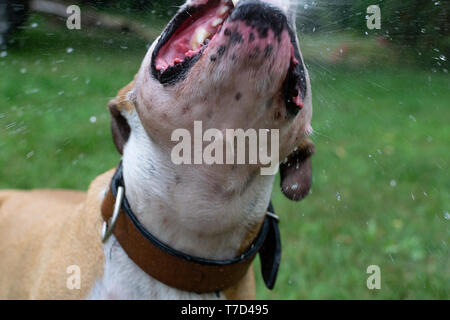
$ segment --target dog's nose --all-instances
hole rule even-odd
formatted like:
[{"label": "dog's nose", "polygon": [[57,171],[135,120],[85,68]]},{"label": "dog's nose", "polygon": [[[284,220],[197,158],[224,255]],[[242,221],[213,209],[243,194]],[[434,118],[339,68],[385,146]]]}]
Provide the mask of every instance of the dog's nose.
[{"label": "dog's nose", "polygon": [[262,39],[268,36],[268,31],[272,30],[277,37],[281,36],[282,31],[288,28],[287,18],[284,12],[280,9],[270,4],[257,0],[240,0],[237,5],[231,16],[231,21],[244,21],[248,25],[258,30],[259,35]]}]

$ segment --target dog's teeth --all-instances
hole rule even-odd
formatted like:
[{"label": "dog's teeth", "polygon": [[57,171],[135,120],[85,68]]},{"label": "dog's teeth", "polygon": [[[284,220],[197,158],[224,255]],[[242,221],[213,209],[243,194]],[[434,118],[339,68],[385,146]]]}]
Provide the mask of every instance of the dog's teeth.
[{"label": "dog's teeth", "polygon": [[240,0],[232,0],[232,1],[234,5],[235,7],[239,1]]},{"label": "dog's teeth", "polygon": [[221,8],[217,13],[219,17],[221,17],[225,15],[229,10],[230,8],[227,6],[225,6]]},{"label": "dog's teeth", "polygon": [[197,28],[192,38],[191,42],[191,46],[192,50],[197,50],[205,41],[210,35],[210,34],[205,28],[201,27],[199,28]]},{"label": "dog's teeth", "polygon": [[215,28],[216,27],[220,25],[223,21],[223,19],[219,18],[217,18],[212,22],[211,26]]}]

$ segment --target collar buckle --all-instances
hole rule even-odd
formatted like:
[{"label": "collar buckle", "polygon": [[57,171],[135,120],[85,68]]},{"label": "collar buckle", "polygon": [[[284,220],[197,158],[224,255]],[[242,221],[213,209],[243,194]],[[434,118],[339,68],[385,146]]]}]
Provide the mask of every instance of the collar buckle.
[{"label": "collar buckle", "polygon": [[113,233],[117,220],[121,211],[121,208],[124,197],[124,190],[125,190],[123,186],[119,186],[117,190],[117,195],[114,207],[113,215],[111,219],[109,221],[109,226],[107,222],[104,222],[102,230],[102,243],[106,243],[110,237]]}]

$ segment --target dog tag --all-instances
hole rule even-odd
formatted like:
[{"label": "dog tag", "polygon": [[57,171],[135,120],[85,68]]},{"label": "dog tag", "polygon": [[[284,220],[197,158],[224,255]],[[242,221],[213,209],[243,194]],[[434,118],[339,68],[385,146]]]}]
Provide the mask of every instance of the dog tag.
[{"label": "dog tag", "polygon": [[274,208],[271,202],[268,211],[272,214],[268,214],[269,226],[269,230],[265,241],[259,252],[261,262],[262,274],[265,283],[268,289],[272,290],[275,285],[278,272],[281,261],[282,252],[280,231],[279,230],[279,221],[274,212]]}]

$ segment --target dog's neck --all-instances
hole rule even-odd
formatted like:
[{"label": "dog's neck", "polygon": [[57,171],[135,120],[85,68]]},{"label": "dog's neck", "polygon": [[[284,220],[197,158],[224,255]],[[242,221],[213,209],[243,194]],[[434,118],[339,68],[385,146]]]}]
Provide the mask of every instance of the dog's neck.
[{"label": "dog's neck", "polygon": [[263,220],[270,198],[274,177],[260,176],[258,171],[251,175],[248,168],[242,167],[181,166],[173,164],[170,157],[171,150],[163,148],[156,144],[143,127],[135,111],[127,117],[132,128],[130,137],[124,151],[123,163],[126,194],[132,209],[145,228],[161,241],[179,251],[202,258],[217,259],[230,259],[239,255],[246,238]]},{"label": "dog's neck", "polygon": [[[137,115],[135,111],[127,118],[131,128],[131,135],[125,147],[123,159],[123,169],[126,194],[132,210],[146,229],[154,236],[167,245],[186,254],[209,259],[233,259],[247,249],[244,244],[250,240],[250,244],[258,234],[255,234],[264,218],[270,199],[274,177],[244,174],[237,168],[224,168],[177,166],[172,163],[169,150],[162,149],[148,136]],[[214,293],[200,295],[168,287],[145,273],[130,260],[113,235],[105,245],[104,249],[106,262],[102,279],[96,283],[89,297],[93,299],[208,299],[223,298],[223,295]]]}]

